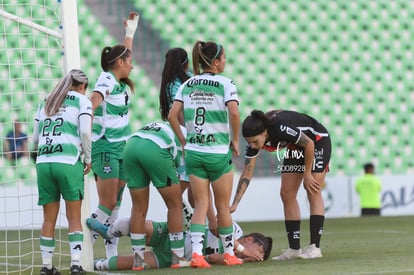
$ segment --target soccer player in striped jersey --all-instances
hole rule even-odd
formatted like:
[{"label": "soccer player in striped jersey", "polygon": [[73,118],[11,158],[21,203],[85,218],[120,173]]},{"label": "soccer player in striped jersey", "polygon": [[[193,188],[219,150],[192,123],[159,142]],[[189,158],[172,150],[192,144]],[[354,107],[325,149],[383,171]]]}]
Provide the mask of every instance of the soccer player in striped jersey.
[{"label": "soccer player in striped jersey", "polygon": [[[193,76],[191,72],[188,71],[189,67],[189,61],[187,52],[182,48],[173,48],[168,50],[165,56],[165,63],[163,68],[161,85],[160,88],[159,100],[160,104],[159,110],[160,110],[162,120],[165,121],[168,119],[168,115],[173,103],[178,90],[181,84]],[[181,186],[187,189],[187,194],[188,200],[192,206],[194,205],[190,186],[189,185],[189,179],[185,170],[185,166],[184,157],[182,157],[180,167],[176,170],[178,170]],[[207,214],[208,218],[208,223],[211,230],[217,233],[217,224],[214,207],[211,203]],[[180,115],[179,120],[181,125],[184,125],[184,120],[182,115]],[[182,151],[181,146],[178,150]]]},{"label": "soccer player in striped jersey", "polygon": [[[139,15],[134,12],[130,12],[129,17],[124,23],[126,32],[125,35],[124,45],[116,45],[112,47],[104,47],[101,54],[101,66],[103,71],[98,78],[91,96],[91,100],[94,112],[92,132],[92,169],[94,173],[99,200],[97,209],[90,216],[97,219],[101,222],[109,224],[115,220],[119,214],[119,210],[122,196],[125,185],[125,174],[122,168],[122,153],[127,139],[131,133],[129,125],[129,114],[130,98],[134,91],[134,85],[129,75],[133,68],[133,58],[132,53],[133,39],[138,23]],[[117,245],[118,241],[116,238],[105,242],[106,253],[108,257],[117,254]],[[100,235],[93,232],[93,241]]]},{"label": "soccer player in striped jersey", "polygon": [[130,191],[132,203],[130,235],[132,247],[135,257],[133,270],[140,270],[145,269],[144,254],[146,241],[145,232],[145,221],[149,205],[149,187],[150,181],[157,188],[167,207],[168,211],[167,216],[169,241],[171,249],[171,267],[176,268],[180,268],[180,261],[184,256],[184,244],[182,214],[182,203],[181,189],[176,168],[180,165],[180,156],[177,152],[177,148],[182,146],[180,145],[168,123],[159,123],[155,122],[146,125],[139,130],[128,139],[123,155],[124,159],[124,168],[128,178],[127,185]]},{"label": "soccer player in striped jersey", "polygon": [[[192,219],[191,230],[192,250],[193,252],[191,266],[197,268],[208,268],[212,266],[203,258],[202,248],[207,211],[210,204],[209,195],[210,181],[212,186],[217,216],[218,232],[223,242],[225,262],[228,265],[242,264],[242,261],[235,256],[232,221],[229,205],[233,182],[232,158],[232,150],[235,155],[239,155],[239,142],[238,138],[240,125],[240,117],[238,107],[238,98],[236,86],[232,80],[219,74],[223,72],[226,62],[226,56],[223,46],[211,41],[196,41],[192,50],[194,76],[181,85],[169,114],[168,119],[185,151],[185,161],[187,174],[189,175],[191,191],[194,199],[195,209]],[[184,113],[184,124],[187,131],[187,138],[181,133],[179,117]]]},{"label": "soccer player in striped jersey", "polygon": [[[84,274],[80,261],[83,239],[83,232],[81,222],[81,207],[84,191],[84,176],[91,170],[91,136],[92,106],[90,101],[85,95],[88,84],[88,77],[81,70],[72,70],[59,82],[52,92],[40,106],[35,118],[33,141],[37,148],[37,157],[36,162],[38,193],[39,197],[38,204],[43,206],[44,221],[41,229],[40,246],[43,264],[40,275],[61,274],[52,264],[52,259],[55,246],[54,232],[60,205],[60,195],[65,201],[67,218],[69,227],[68,231],[71,259],[71,274]],[[80,159],[83,153],[83,161]]]},{"label": "soccer player in striped jersey", "polygon": [[[289,244],[289,248],[280,255],[273,258],[275,260],[287,260],[299,258],[310,259],[322,257],[320,246],[320,241],[323,229],[325,211],[321,190],[327,172],[331,153],[331,141],[328,132],[324,126],[314,118],[302,113],[286,110],[276,110],[265,113],[255,109],[244,121],[242,127],[242,133],[247,142],[246,157],[244,169],[240,177],[237,189],[231,209],[235,211],[253,176],[256,160],[261,150],[277,151],[286,148],[283,154],[276,154],[283,163],[274,168],[281,173],[281,188],[280,193],[284,207],[285,225]],[[300,210],[296,197],[302,181],[308,197],[310,209],[310,244],[302,250],[300,246]]]}]

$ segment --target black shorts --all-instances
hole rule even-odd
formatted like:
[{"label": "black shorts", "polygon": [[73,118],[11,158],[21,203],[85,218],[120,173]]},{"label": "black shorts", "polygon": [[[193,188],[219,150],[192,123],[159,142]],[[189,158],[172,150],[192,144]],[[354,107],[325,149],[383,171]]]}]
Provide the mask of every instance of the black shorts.
[{"label": "black shorts", "polygon": [[362,208],[361,211],[361,216],[379,216],[381,213],[381,209],[377,208]]},{"label": "black shorts", "polygon": [[[288,145],[283,157],[283,163],[278,169],[282,173],[304,173],[304,149],[295,145]],[[315,148],[314,159],[312,168],[312,172],[316,173],[320,173],[329,171],[329,163],[331,155],[331,141],[329,135],[328,137],[324,137],[318,141],[314,142],[315,144]]]}]

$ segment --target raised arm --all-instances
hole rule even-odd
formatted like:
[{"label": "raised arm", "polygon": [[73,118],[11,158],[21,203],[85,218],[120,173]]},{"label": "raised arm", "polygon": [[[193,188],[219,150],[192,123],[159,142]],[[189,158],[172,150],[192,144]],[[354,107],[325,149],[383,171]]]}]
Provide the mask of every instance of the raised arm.
[{"label": "raised arm", "polygon": [[244,168],[239,180],[236,192],[234,197],[233,202],[230,208],[231,213],[235,212],[241,200],[249,185],[254,173],[254,170],[256,163],[257,156],[256,156],[252,158],[246,158],[245,161]]},{"label": "raised arm", "polygon": [[125,35],[124,44],[128,49],[132,51],[134,35],[138,25],[139,15],[137,12],[133,11],[132,10],[129,14],[128,19],[123,21],[123,22],[125,29]]}]

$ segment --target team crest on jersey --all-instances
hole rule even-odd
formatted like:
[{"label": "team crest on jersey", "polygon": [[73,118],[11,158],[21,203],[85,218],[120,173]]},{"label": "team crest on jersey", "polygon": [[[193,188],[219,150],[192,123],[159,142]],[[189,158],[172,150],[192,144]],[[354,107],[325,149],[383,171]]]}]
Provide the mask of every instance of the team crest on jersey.
[{"label": "team crest on jersey", "polygon": [[108,164],[104,164],[103,171],[104,173],[108,174],[112,172],[112,169],[110,165]]}]

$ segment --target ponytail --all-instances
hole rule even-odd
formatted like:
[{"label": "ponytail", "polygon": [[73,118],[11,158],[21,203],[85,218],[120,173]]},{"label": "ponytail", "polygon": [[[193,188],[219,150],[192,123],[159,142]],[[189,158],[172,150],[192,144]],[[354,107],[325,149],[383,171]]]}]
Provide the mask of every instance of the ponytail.
[{"label": "ponytail", "polygon": [[76,69],[72,70],[56,85],[51,94],[47,97],[44,110],[47,116],[52,116],[56,114],[59,110],[67,94],[71,88],[75,87],[82,84],[88,84],[88,79],[86,75],[83,71]]},{"label": "ponytail", "polygon": [[184,49],[180,48],[173,48],[168,50],[165,57],[165,62],[162,74],[162,78],[160,88],[159,100],[160,104],[159,110],[160,110],[162,120],[166,121],[169,113],[170,105],[173,100],[171,92],[169,86],[177,77],[182,83],[189,79],[189,76],[186,71],[188,63],[188,57],[187,53]]},{"label": "ponytail", "polygon": [[243,137],[252,137],[260,134],[271,127],[271,122],[269,118],[262,111],[258,110],[253,110],[249,116],[247,116],[242,125],[242,133]]},{"label": "ponytail", "polygon": [[[132,53],[128,48],[123,45],[117,45],[113,47],[105,46],[102,51],[101,54],[101,67],[104,72],[107,72],[114,69],[115,67],[116,61],[120,58],[124,60],[131,55],[132,55]],[[130,88],[132,93],[134,94],[134,84],[132,80],[128,78],[122,78],[119,80],[127,84]]]},{"label": "ponytail", "polygon": [[223,52],[223,46],[211,41],[204,42],[199,40],[194,43],[192,54],[193,64],[193,71],[194,75],[200,75],[200,65],[202,69],[206,69],[211,67],[214,60],[220,57]]}]

